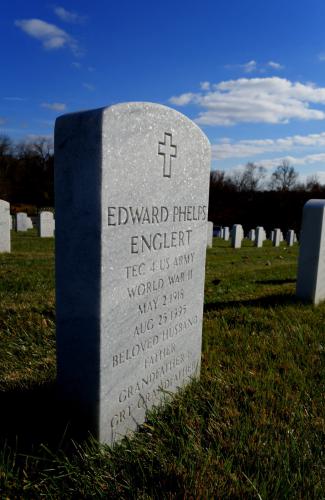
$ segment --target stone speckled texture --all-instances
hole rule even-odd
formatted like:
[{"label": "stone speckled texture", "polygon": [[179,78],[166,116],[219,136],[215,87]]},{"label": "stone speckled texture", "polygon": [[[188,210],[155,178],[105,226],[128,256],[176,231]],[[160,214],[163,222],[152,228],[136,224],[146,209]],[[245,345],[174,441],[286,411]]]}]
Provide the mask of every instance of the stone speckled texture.
[{"label": "stone speckled texture", "polygon": [[62,392],[79,410],[80,417],[101,442],[113,443],[143,422],[148,408],[162,400],[162,389],[172,393],[199,373],[200,365],[205,261],[207,238],[208,191],[210,167],[210,144],[199,128],[187,118],[176,111],[160,105],[148,103],[126,103],[96,110],[63,116],[57,119],[55,137],[56,241],[58,382]]},{"label": "stone speckled texture", "polygon": [[11,223],[10,208],[10,204],[6,201],[0,199],[0,252],[10,252],[11,250],[10,224]]},{"label": "stone speckled texture", "polygon": [[303,217],[300,241],[297,282],[297,296],[302,299],[311,302],[316,305],[325,299],[325,200],[311,199],[305,205],[303,211]]}]

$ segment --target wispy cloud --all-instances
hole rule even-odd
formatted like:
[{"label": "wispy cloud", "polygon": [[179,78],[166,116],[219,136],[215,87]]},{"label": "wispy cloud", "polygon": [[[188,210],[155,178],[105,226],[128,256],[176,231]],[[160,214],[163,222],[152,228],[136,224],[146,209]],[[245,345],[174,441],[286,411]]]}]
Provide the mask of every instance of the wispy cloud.
[{"label": "wispy cloud", "polygon": [[0,126],[6,124],[8,120],[7,119],[7,118],[0,116]]},{"label": "wispy cloud", "polygon": [[268,169],[272,169],[275,168],[283,162],[283,160],[287,160],[295,167],[305,166],[312,165],[316,163],[325,163],[325,153],[315,153],[317,154],[312,154],[301,157],[298,157],[289,155],[276,158],[268,159],[264,159],[258,162],[258,164]]},{"label": "wispy cloud", "polygon": [[273,153],[289,151],[294,149],[300,151],[305,150],[308,148],[325,148],[325,132],[317,134],[287,136],[283,138],[273,139],[260,139],[233,141],[227,138],[222,139],[216,144],[212,145],[212,151],[213,159],[220,160],[235,158],[249,158],[266,153]]},{"label": "wispy cloud", "polygon": [[250,73],[256,71],[257,67],[257,62],[255,60],[251,60],[245,64],[241,65],[245,73]]},{"label": "wispy cloud", "polygon": [[3,97],[3,100],[8,101],[19,101],[19,102],[27,100],[24,98],[18,97],[12,96],[14,97],[7,96],[9,97]]},{"label": "wispy cloud", "polygon": [[46,102],[42,102],[44,103],[41,103],[41,107],[46,108],[51,110],[60,112],[61,111],[65,111],[66,109],[66,104],[57,102],[50,103]]},{"label": "wispy cloud", "polygon": [[248,74],[253,73],[265,73],[270,70],[280,71],[280,70],[284,69],[284,66],[277,62],[273,61],[269,61],[265,63],[259,63],[253,59],[245,63],[241,64],[229,64],[224,67],[227,69],[238,69],[243,71],[243,72]]},{"label": "wispy cloud", "polygon": [[45,139],[45,140],[52,141],[53,139],[53,134],[27,134],[26,138],[31,141],[37,141]]},{"label": "wispy cloud", "polygon": [[210,82],[206,81],[202,81],[204,82],[200,82],[200,86],[201,90],[205,90],[206,91],[210,90]]},{"label": "wispy cloud", "polygon": [[86,20],[86,16],[79,15],[78,13],[71,11],[66,10],[64,7],[60,6],[56,6],[55,8],[54,6],[54,13],[63,21],[69,23],[81,23],[85,21]]},{"label": "wispy cloud", "polygon": [[82,85],[83,85],[83,87],[90,91],[94,91],[95,90],[95,86],[92,84],[84,82]]},{"label": "wispy cloud", "polygon": [[319,61],[324,62],[325,60],[325,52],[323,52],[319,54],[318,57]]},{"label": "wispy cloud", "polygon": [[79,52],[78,44],[68,33],[55,25],[51,24],[39,19],[22,19],[15,21],[15,25],[28,35],[40,41],[45,49],[52,50],[68,47],[76,56]]},{"label": "wispy cloud", "polygon": [[233,125],[239,123],[288,123],[292,120],[325,120],[325,111],[318,109],[312,108],[310,104],[325,105],[325,87],[317,87],[311,83],[305,84],[277,77],[269,77],[267,78],[243,78],[235,80],[223,81],[217,84],[210,84],[210,90],[195,93],[189,92],[170,98],[169,102],[177,106],[184,106],[190,104],[196,104],[201,110],[195,120],[199,125]]},{"label": "wispy cloud", "polygon": [[273,61],[270,61],[265,65],[271,68],[276,70],[280,70],[284,69],[284,66],[277,62]]}]

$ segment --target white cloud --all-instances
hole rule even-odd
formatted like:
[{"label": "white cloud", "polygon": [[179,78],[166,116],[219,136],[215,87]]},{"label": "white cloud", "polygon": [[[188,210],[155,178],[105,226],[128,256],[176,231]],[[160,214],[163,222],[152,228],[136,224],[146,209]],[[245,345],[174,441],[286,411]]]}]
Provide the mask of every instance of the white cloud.
[{"label": "white cloud", "polygon": [[204,82],[200,82],[200,88],[203,90],[210,90],[210,82],[206,81],[202,81]]},{"label": "white cloud", "polygon": [[70,35],[60,28],[53,24],[48,23],[39,19],[24,19],[20,20],[16,20],[14,24],[28,35],[40,41],[45,49],[51,50],[69,47],[74,53],[78,53],[78,47],[76,42]]},{"label": "white cloud", "polygon": [[257,62],[255,60],[251,60],[245,64],[241,65],[245,73],[250,73],[256,71],[257,67]]},{"label": "white cloud", "polygon": [[27,134],[26,138],[30,141],[36,142],[44,139],[49,141],[53,140],[53,134],[46,134],[42,135],[36,134]]},{"label": "white cloud", "polygon": [[58,6],[53,8],[55,13],[62,21],[70,23],[82,23],[86,18],[87,17],[79,15],[75,12],[69,11],[62,7]]},{"label": "white cloud", "polygon": [[[312,154],[301,157],[298,157],[290,155],[269,159],[265,159],[258,161],[258,165],[266,168],[267,169],[274,169],[284,161],[282,160],[287,160],[294,168],[304,166],[312,165],[316,163],[323,163],[325,168],[325,153],[320,153],[316,154]],[[240,169],[244,167],[242,163],[233,168],[236,169]]]},{"label": "white cloud", "polygon": [[298,135],[275,139],[260,139],[248,140],[232,141],[226,138],[220,139],[217,144],[212,145],[212,151],[213,159],[222,160],[231,158],[250,157],[270,152],[277,152],[288,151],[294,149],[300,149],[320,147],[325,147],[325,132],[317,134],[311,134],[304,136]]},{"label": "white cloud", "polygon": [[181,106],[186,105],[192,102],[197,103],[198,103],[198,99],[199,95],[194,93],[185,93],[178,96],[174,96],[169,99],[169,102],[178,106]]},{"label": "white cloud", "polygon": [[276,70],[280,70],[284,69],[284,66],[277,62],[273,61],[269,61],[267,64],[267,66],[271,68]]},{"label": "white cloud", "polygon": [[253,59],[243,64],[226,65],[225,68],[228,69],[238,69],[243,70],[244,73],[251,73],[255,72],[260,73],[264,73],[270,69],[278,71],[284,69],[284,66],[277,62],[273,61],[269,61],[266,63],[259,63]]},{"label": "white cloud", "polygon": [[211,90],[197,93],[190,92],[169,98],[170,102],[178,106],[183,106],[189,104],[196,104],[201,110],[195,121],[202,125],[233,125],[237,123],[287,123],[292,119],[307,120],[325,120],[325,111],[310,107],[310,104],[325,104],[325,88],[316,86],[310,83],[304,84],[277,77],[268,77],[266,78],[242,78],[235,80],[223,81],[217,84],[211,84]]},{"label": "white cloud", "polygon": [[321,62],[325,61],[325,53],[320,53],[318,56],[318,58]]},{"label": "white cloud", "polygon": [[72,62],[72,66],[76,68],[77,69],[81,69],[82,66],[81,63],[77,62]]},{"label": "white cloud", "polygon": [[41,107],[53,110],[54,111],[59,111],[59,112],[67,110],[66,109],[66,104],[57,102],[51,103],[43,102],[41,105]]}]

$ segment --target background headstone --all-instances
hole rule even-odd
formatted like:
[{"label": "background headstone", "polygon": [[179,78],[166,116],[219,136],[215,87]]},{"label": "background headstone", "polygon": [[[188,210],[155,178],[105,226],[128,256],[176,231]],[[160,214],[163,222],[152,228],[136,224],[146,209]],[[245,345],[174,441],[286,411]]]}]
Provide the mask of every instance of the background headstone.
[{"label": "background headstone", "polygon": [[28,227],[28,222],[27,217],[28,217],[26,213],[22,212],[16,214],[16,231],[27,231]]},{"label": "background headstone", "polygon": [[280,245],[281,239],[281,230],[279,228],[275,228],[273,234],[273,246],[278,247]]},{"label": "background headstone", "polygon": [[32,220],[28,215],[27,218],[27,229],[31,229],[33,228],[33,224]]},{"label": "background headstone", "polygon": [[222,234],[222,238],[226,241],[229,241],[230,234],[229,227],[224,227],[223,230]]},{"label": "background headstone", "polygon": [[38,228],[38,235],[41,237],[53,237],[54,235],[54,222],[53,213],[49,211],[43,211],[39,213]]},{"label": "background headstone", "polygon": [[0,199],[0,252],[10,252],[11,250],[10,224],[11,220],[10,211],[10,204],[6,201]]},{"label": "background headstone", "polygon": [[249,231],[248,238],[249,240],[254,242],[255,240],[255,231],[256,230],[252,229]]},{"label": "background headstone", "polygon": [[208,248],[212,248],[213,246],[213,222],[209,221],[208,220],[207,227],[207,246]]},{"label": "background headstone", "polygon": [[231,231],[231,246],[234,248],[241,248],[242,241],[244,234],[243,229],[241,224],[234,224]]},{"label": "background headstone", "polygon": [[259,248],[261,248],[265,239],[265,232],[263,227],[259,226],[256,229],[255,236],[256,234],[255,241],[255,246]]},{"label": "background headstone", "polygon": [[303,211],[303,217],[300,244],[297,281],[297,296],[302,299],[317,304],[325,299],[325,200],[311,199],[305,205]]},{"label": "background headstone", "polygon": [[82,419],[88,418],[87,426],[100,441],[112,443],[144,421],[146,410],[163,399],[163,390],[172,393],[198,374],[200,365],[210,166],[210,144],[199,128],[185,116],[167,107],[148,103],[129,103],[60,117],[56,122],[55,150],[56,246],[58,384],[67,401],[73,402]]},{"label": "background headstone", "polygon": [[294,235],[294,230],[288,230],[286,236],[286,242],[288,246],[293,246],[294,242],[296,241],[294,241],[295,233]]}]

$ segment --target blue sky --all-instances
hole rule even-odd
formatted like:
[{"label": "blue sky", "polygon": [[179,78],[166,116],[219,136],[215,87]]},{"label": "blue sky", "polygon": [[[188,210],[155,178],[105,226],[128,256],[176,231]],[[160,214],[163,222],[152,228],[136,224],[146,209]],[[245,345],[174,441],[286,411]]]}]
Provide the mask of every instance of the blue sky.
[{"label": "blue sky", "polygon": [[273,0],[267,2],[263,0],[140,1],[70,1],[62,2],[3,0],[0,24],[2,55],[2,74],[0,80],[0,131],[18,141],[42,135],[52,136],[55,118],[63,113],[94,108],[127,101],[145,101],[156,102],[173,107],[197,122],[211,141],[213,155],[212,168],[230,171],[253,161],[271,171],[286,157],[300,174],[300,180],[315,173],[325,184],[325,0]]}]

